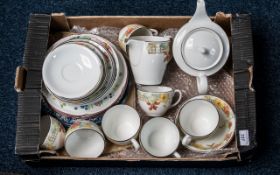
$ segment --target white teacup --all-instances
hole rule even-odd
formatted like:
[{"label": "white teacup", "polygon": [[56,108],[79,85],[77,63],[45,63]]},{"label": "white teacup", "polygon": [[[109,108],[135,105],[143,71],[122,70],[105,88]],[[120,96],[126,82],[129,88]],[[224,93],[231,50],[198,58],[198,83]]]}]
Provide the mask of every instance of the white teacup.
[{"label": "white teacup", "polygon": [[126,47],[128,39],[133,36],[147,36],[158,35],[158,31],[154,29],[150,29],[142,25],[138,24],[130,24],[121,29],[120,33],[119,31],[119,36],[118,38],[120,47],[126,52]]},{"label": "white teacup", "polygon": [[156,117],[158,118],[153,118],[146,122],[142,129],[140,133],[140,142],[145,151],[151,155],[157,157],[165,157],[171,155],[172,155],[177,158],[181,157],[179,153],[177,152],[176,151],[179,145],[180,141],[180,134],[178,129],[174,123],[167,119],[162,117]]},{"label": "white teacup", "polygon": [[215,106],[211,103],[205,100],[191,100],[186,102],[182,105],[178,111],[176,118],[176,123],[181,130],[185,135],[182,140],[182,145],[187,146],[193,139],[202,138],[207,136],[214,132],[218,125],[219,121],[219,114]]},{"label": "white teacup", "polygon": [[105,139],[102,132],[96,124],[90,121],[84,120],[77,120],[75,123],[70,126],[66,134],[65,141],[65,147],[66,151],[70,156],[77,157],[83,157],[94,158],[98,157],[103,153],[105,146]]},{"label": "white teacup", "polygon": [[56,119],[48,115],[45,115],[41,117],[40,124],[40,138],[41,142],[40,147],[47,150],[57,150],[63,147],[64,146],[65,130],[61,123]]},{"label": "white teacup", "polygon": [[138,142],[136,140],[141,124],[141,120],[139,115],[136,110],[131,107],[127,105],[117,105],[107,110],[102,119],[102,128],[104,133],[109,141],[118,145],[126,145],[132,143],[133,146],[136,152],[138,150],[140,146]]},{"label": "white teacup", "polygon": [[135,81],[137,84],[146,85],[157,85],[161,84],[163,77],[165,73],[166,67],[172,57],[171,48],[171,41],[170,37],[145,36],[135,36],[137,37],[132,37],[128,40],[127,45],[129,60],[131,66]]},{"label": "white teacup", "polygon": [[[176,106],[181,100],[182,98],[182,93],[180,90],[176,89],[175,90],[169,87],[163,86],[139,86],[137,90],[137,93],[138,103],[142,110],[149,116],[163,116],[167,111],[169,109]],[[173,98],[176,93],[178,94],[178,97],[176,101],[172,103],[173,99]]]}]

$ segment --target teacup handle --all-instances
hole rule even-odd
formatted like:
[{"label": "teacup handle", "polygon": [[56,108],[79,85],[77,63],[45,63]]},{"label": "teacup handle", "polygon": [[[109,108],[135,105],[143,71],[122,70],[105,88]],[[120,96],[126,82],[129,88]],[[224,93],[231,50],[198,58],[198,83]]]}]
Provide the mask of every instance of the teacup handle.
[{"label": "teacup handle", "polygon": [[158,35],[158,31],[155,29],[149,29],[155,37],[156,36]]},{"label": "teacup handle", "polygon": [[191,136],[186,134],[182,140],[182,145],[185,146],[189,145],[192,140],[192,137]]},{"label": "teacup handle", "polygon": [[206,94],[208,91],[208,83],[207,76],[203,75],[198,76],[196,77],[197,83],[197,85],[198,93],[202,95]]},{"label": "teacup handle", "polygon": [[181,90],[176,89],[174,92],[174,96],[177,92],[178,94],[178,99],[175,101],[177,102],[175,102],[172,104],[171,104],[170,108],[175,107],[177,105],[179,105],[177,104],[181,101],[182,97],[182,93]]},{"label": "teacup handle", "polygon": [[181,158],[181,156],[178,152],[174,152],[173,155],[175,158]]},{"label": "teacup handle", "polygon": [[133,138],[133,139],[130,140],[133,146],[135,151],[138,151],[140,147],[140,146],[137,140]]}]

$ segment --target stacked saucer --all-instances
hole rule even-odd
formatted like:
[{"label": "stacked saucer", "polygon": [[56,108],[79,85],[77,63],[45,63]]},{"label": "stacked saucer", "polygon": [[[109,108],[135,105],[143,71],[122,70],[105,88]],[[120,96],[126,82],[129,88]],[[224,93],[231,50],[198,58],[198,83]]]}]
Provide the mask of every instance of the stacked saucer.
[{"label": "stacked saucer", "polygon": [[44,97],[51,108],[56,112],[60,114],[75,118],[82,118],[96,115],[104,111],[120,100],[123,95],[127,85],[128,77],[128,72],[126,63],[124,58],[120,51],[109,41],[99,36],[90,34],[82,34],[69,36],[58,41],[50,48],[44,62],[42,73],[44,83],[43,90]]}]

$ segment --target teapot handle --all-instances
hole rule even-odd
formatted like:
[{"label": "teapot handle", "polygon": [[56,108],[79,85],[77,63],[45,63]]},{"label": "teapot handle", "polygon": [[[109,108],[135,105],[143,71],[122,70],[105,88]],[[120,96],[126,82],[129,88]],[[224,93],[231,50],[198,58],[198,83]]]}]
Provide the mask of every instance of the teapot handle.
[{"label": "teapot handle", "polygon": [[203,0],[197,0],[197,5],[195,13],[191,19],[190,21],[194,21],[198,20],[196,21],[204,20],[210,22],[211,22],[211,19],[208,17],[205,5],[205,1]]}]

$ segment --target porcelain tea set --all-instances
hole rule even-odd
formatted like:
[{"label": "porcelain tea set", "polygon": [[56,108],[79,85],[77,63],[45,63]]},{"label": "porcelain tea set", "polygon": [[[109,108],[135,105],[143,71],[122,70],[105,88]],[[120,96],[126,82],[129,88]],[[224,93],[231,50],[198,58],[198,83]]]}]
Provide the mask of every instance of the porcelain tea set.
[{"label": "porcelain tea set", "polygon": [[[197,152],[206,153],[223,148],[229,143],[234,136],[235,128],[235,116],[231,107],[225,101],[218,97],[207,95],[208,89],[207,76],[213,75],[221,69],[227,61],[230,51],[229,40],[224,30],[207,16],[204,0],[198,0],[196,12],[190,21],[181,28],[174,39],[168,36],[160,37],[156,29],[151,29],[139,24],[131,24],[124,27],[119,34],[119,44],[122,52],[112,43],[106,39],[97,35],[87,34],[72,35],[61,39],[51,46],[45,58],[42,71],[43,83],[42,93],[45,100],[53,111],[76,120],[66,131],[62,124],[55,118],[49,115],[41,116],[41,149],[56,150],[64,147],[69,156],[95,158],[101,156],[108,142],[118,145],[125,145],[132,144],[136,153],[141,146],[145,152],[154,157],[161,157],[172,156],[180,159],[180,153],[176,151],[180,145]],[[181,90],[161,85],[166,68],[173,56],[179,68],[189,75],[196,77],[198,91],[200,95],[187,100],[178,107],[174,123],[164,116],[169,109],[178,106],[182,100],[183,95]],[[126,55],[137,87],[137,101],[140,108],[150,119],[144,123],[136,109],[124,104],[118,104],[125,94],[129,79],[127,63],[123,54]],[[101,126],[87,119],[102,114]]]}]

